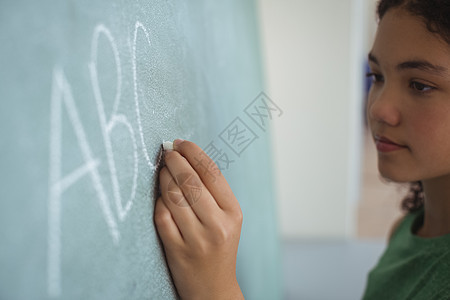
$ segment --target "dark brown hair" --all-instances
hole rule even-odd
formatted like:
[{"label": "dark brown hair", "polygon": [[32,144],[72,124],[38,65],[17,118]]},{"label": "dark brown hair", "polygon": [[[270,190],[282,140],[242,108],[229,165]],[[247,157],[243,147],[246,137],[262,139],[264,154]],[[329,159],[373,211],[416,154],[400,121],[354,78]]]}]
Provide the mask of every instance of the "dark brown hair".
[{"label": "dark brown hair", "polygon": [[[377,13],[379,21],[391,8],[401,8],[409,13],[422,19],[427,28],[430,32],[438,35],[446,42],[450,45],[450,1],[446,0],[382,0],[378,2]],[[413,212],[422,208],[424,204],[424,195],[422,183],[420,182],[412,182],[408,193],[401,203],[402,210],[409,212]]]},{"label": "dark brown hair", "polygon": [[418,182],[414,182],[410,183],[410,187],[408,192],[404,199],[402,201],[401,205],[401,209],[406,212],[414,212],[421,209],[423,207],[424,203],[424,195],[422,183],[419,180]]},{"label": "dark brown hair", "polygon": [[430,32],[438,34],[443,40],[450,44],[450,1],[446,0],[382,0],[378,2],[377,14],[380,21],[389,9],[400,7],[409,13],[422,19]]}]

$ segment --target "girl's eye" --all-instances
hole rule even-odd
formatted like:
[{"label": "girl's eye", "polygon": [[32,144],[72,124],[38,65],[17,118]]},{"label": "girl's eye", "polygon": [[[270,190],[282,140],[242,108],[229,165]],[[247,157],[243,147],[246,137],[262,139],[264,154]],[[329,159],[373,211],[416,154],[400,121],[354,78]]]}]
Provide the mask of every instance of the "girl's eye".
[{"label": "girl's eye", "polygon": [[367,72],[366,77],[371,79],[372,83],[374,83],[383,82],[384,80],[383,76],[379,74],[375,73],[371,72],[373,73],[368,73]]},{"label": "girl's eye", "polygon": [[434,89],[435,89],[435,87],[415,81],[413,81],[410,83],[410,87],[414,90],[421,93],[425,93],[430,91]]}]

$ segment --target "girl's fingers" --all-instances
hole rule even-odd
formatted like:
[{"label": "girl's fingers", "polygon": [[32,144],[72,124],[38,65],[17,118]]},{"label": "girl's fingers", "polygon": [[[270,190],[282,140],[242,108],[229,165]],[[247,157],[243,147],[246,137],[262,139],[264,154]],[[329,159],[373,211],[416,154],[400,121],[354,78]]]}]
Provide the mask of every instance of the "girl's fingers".
[{"label": "girl's fingers", "polygon": [[237,200],[234,195],[225,178],[213,160],[198,146],[194,143],[189,141],[183,141],[177,145],[174,142],[174,149],[187,159],[187,160],[199,176],[206,187],[213,196],[217,203],[223,210],[230,211],[235,211],[240,209]]},{"label": "girl's fingers", "polygon": [[[179,200],[174,198],[176,204],[182,209],[187,209],[183,206],[190,206],[199,219],[203,223],[210,223],[219,209],[219,207],[216,202],[195,171],[186,159],[181,156],[181,154],[176,151],[166,151],[165,156],[165,160],[166,166],[174,179],[175,180],[168,184],[171,185],[177,184],[178,187],[182,192],[183,199]],[[172,189],[169,185],[168,189]],[[174,196],[176,195],[170,194],[170,195]]]},{"label": "girl's fingers", "polygon": [[163,167],[160,172],[160,186],[162,197],[164,201],[165,206],[167,207],[171,214],[184,239],[188,239],[192,237],[201,225],[197,217],[193,211],[189,209],[189,205],[179,187],[175,183],[175,181],[167,168],[168,167]]},{"label": "girl's fingers", "polygon": [[175,222],[170,211],[165,204],[160,196],[156,201],[154,216],[154,220],[159,234],[162,241],[165,247],[171,247],[183,244],[183,238],[180,231]]}]

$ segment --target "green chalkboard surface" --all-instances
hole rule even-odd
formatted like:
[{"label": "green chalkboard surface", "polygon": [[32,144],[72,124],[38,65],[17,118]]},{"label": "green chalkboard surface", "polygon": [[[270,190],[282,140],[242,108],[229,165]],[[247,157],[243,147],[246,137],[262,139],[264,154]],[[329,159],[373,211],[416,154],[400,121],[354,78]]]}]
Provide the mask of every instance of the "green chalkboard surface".
[{"label": "green chalkboard surface", "polygon": [[244,214],[244,222],[238,258],[238,280],[247,299],[276,299],[281,297],[277,231],[275,219],[273,182],[270,153],[270,124],[282,115],[282,109],[264,94],[255,3],[251,0],[201,1],[157,0],[137,1],[63,0],[59,1],[1,0],[0,5],[0,163],[1,206],[0,212],[0,299],[175,299],[176,295],[153,222],[153,209],[155,198],[156,162],[162,141],[183,138],[196,142],[218,163],[241,204]]}]

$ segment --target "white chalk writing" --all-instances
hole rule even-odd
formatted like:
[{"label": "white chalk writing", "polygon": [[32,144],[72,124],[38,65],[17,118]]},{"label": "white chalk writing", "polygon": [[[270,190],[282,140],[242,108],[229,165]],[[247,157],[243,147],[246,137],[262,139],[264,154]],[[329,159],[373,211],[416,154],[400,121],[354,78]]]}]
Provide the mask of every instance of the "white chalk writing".
[{"label": "white chalk writing", "polygon": [[[113,210],[98,168],[102,162],[99,157],[94,157],[92,149],[88,141],[73,94],[72,89],[61,66],[55,66],[52,79],[50,123],[50,137],[49,154],[50,158],[49,175],[48,222],[48,294],[52,297],[57,297],[61,295],[61,255],[62,251],[61,238],[61,210],[64,192],[86,175],[90,178],[111,237],[114,244],[118,245],[120,241],[119,221],[124,221],[133,204],[136,193],[138,173],[138,147],[134,129],[125,115],[118,112],[122,93],[122,75],[121,62],[117,45],[115,40],[109,29],[104,24],[100,24],[95,27],[92,39],[90,60],[88,67],[104,145],[106,154],[106,161],[110,174],[114,201],[117,217],[113,214]],[[133,155],[133,177],[131,193],[123,204],[111,137],[116,126],[123,126],[127,131],[132,143],[131,148]],[[117,83],[114,99],[104,99],[100,88],[97,64],[99,39],[102,35],[106,38],[112,50],[117,74]],[[83,164],[67,174],[62,174],[62,162],[63,108],[67,113],[69,122],[75,134],[77,143],[83,159]],[[140,139],[144,156],[152,172],[156,172],[156,166],[151,162],[145,142],[139,105],[136,66],[136,47],[137,35],[139,28],[145,35],[147,41],[150,45],[150,38],[147,30],[140,22],[136,22],[133,36],[132,55],[134,102]],[[105,110],[105,101],[114,101],[111,113],[107,114]]]}]

